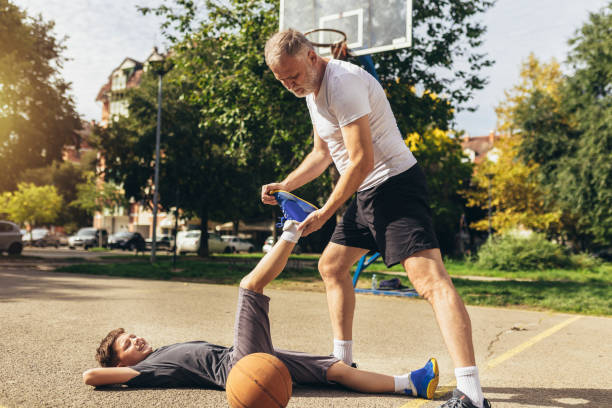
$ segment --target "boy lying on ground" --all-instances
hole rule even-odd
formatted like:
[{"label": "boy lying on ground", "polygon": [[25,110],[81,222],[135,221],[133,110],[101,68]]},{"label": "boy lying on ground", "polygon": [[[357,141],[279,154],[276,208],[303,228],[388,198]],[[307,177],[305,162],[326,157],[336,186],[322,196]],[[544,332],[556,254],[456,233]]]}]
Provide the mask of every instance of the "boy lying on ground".
[{"label": "boy lying on ground", "polygon": [[97,351],[96,357],[102,368],[89,369],[82,374],[86,385],[98,386],[114,384],[124,384],[130,387],[185,387],[224,388],[230,370],[239,359],[251,353],[262,352],[277,356],[287,367],[295,383],[316,385],[339,384],[356,391],[367,393],[389,393],[393,392],[432,399],[439,379],[437,362],[432,357],[424,367],[404,375],[390,376],[352,368],[333,356],[320,356],[273,349],[268,315],[269,299],[262,291],[284,268],[300,234],[295,221],[286,221],[282,237],[269,253],[265,255],[251,272],[243,278],[240,284],[234,335],[234,346],[228,348],[201,341],[185,342],[162,347],[155,350],[145,339],[118,329],[112,330],[102,341]]}]

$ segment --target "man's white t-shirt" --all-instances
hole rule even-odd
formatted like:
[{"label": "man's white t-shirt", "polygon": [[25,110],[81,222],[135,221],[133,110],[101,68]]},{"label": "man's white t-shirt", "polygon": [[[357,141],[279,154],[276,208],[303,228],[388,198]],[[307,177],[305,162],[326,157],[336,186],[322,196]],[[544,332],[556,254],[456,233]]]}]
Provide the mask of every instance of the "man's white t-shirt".
[{"label": "man's white t-shirt", "polygon": [[370,127],[373,145],[374,167],[359,187],[358,191],[375,187],[389,178],[405,171],[416,164],[416,159],[403,140],[383,88],[375,78],[363,69],[345,61],[329,60],[320,88],[316,98],[314,93],[307,95],[306,100],[313,125],[321,139],[326,143],[339,173],[343,174],[350,163],[349,156],[340,129],[367,114]]}]

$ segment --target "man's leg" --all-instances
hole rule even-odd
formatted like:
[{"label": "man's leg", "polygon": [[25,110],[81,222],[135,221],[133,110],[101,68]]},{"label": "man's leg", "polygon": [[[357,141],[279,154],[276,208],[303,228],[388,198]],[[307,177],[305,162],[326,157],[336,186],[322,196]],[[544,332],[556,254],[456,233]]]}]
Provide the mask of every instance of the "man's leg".
[{"label": "man's leg", "polygon": [[469,315],[444,266],[439,249],[428,249],[416,253],[403,261],[403,265],[411,282],[418,293],[428,300],[432,306],[444,340],[456,368],[457,382],[457,388],[482,408],[483,396],[476,367],[472,337],[472,329]]},{"label": "man's leg", "polygon": [[318,267],[325,285],[328,305],[334,338],[334,355],[349,365],[352,365],[352,328],[355,304],[355,295],[349,268],[362,256],[369,251],[365,249],[345,246],[330,242],[324,251],[319,261]]}]

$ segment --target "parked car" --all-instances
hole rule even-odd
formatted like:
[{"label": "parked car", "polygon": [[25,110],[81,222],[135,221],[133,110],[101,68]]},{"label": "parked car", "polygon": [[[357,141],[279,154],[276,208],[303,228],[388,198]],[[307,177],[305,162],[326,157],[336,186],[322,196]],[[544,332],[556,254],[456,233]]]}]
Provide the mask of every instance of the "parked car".
[{"label": "parked car", "polygon": [[74,235],[70,237],[68,241],[68,245],[70,249],[74,249],[77,247],[82,247],[87,250],[89,248],[98,246],[101,247],[108,247],[108,232],[104,229],[98,229],[91,227],[82,228]]},{"label": "parked car", "polygon": [[60,246],[60,239],[58,235],[51,233],[48,229],[44,228],[36,228],[31,231],[31,236],[30,245],[40,247],[53,246],[57,248]]},{"label": "parked car", "polygon": [[0,252],[5,251],[10,255],[17,255],[21,254],[23,248],[22,239],[22,235],[18,225],[12,222],[6,221],[0,221]]},{"label": "parked car", "polygon": [[31,232],[29,232],[25,229],[21,229],[20,231],[22,238],[22,244],[23,246],[27,246],[30,245],[31,241]]},{"label": "parked car", "polygon": [[[156,247],[157,250],[161,250],[172,251],[174,248],[174,237],[170,235],[163,234],[156,237],[157,240]],[[146,241],[146,245],[149,250],[152,246],[152,239],[147,237]]]},{"label": "parked car", "polygon": [[229,235],[225,235],[221,237],[224,241],[228,243],[232,252],[241,252],[243,251],[251,253],[255,251],[255,246],[250,242],[244,239]]},{"label": "parked car", "polygon": [[[275,243],[274,238],[273,236],[268,236],[266,239],[262,248],[263,253],[267,253],[271,250]],[[292,253],[299,254],[303,251],[302,250],[299,244],[296,244],[293,249]]]},{"label": "parked car", "polygon": [[[182,231],[177,234],[177,251],[181,254],[189,252],[197,252],[200,245],[201,231],[197,230],[193,230],[189,231]],[[232,251],[228,243],[223,240],[217,234],[209,232],[208,235],[208,247],[210,253],[228,253]]]},{"label": "parked car", "polygon": [[124,231],[124,232],[115,233],[109,237],[108,244],[111,249],[118,249],[134,251],[134,250],[143,252],[146,248],[146,243],[144,239],[140,233],[136,232],[128,232]]}]

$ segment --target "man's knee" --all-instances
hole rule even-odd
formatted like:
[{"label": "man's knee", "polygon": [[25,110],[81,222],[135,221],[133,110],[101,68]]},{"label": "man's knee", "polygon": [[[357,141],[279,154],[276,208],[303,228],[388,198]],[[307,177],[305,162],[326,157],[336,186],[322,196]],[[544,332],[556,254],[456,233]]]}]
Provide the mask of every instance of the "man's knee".
[{"label": "man's knee", "polygon": [[331,282],[343,279],[348,272],[350,266],[346,266],[341,263],[343,262],[338,262],[338,259],[333,259],[333,257],[327,256],[322,256],[319,260],[318,264],[318,268],[322,279],[326,282]]},{"label": "man's knee", "polygon": [[418,293],[430,302],[434,302],[438,299],[447,299],[455,294],[456,290],[450,278],[443,276],[433,276],[427,279],[414,280],[413,284]]}]

